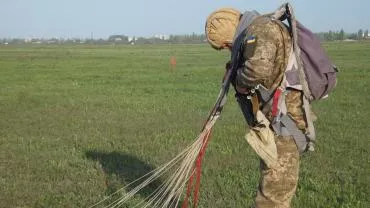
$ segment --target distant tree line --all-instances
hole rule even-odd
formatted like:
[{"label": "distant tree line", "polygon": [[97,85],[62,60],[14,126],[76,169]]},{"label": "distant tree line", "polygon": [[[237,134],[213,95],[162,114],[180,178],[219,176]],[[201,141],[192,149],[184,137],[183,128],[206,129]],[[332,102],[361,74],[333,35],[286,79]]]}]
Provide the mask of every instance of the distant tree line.
[{"label": "distant tree line", "polygon": [[178,44],[176,43],[183,44],[193,44],[202,43],[206,42],[206,36],[203,34],[199,34],[191,33],[193,34],[177,35],[158,35],[151,37],[139,37],[131,36],[131,37],[124,35],[111,35],[106,39],[98,39],[84,38],[86,39],[78,38],[65,39],[63,38],[52,38],[48,39],[40,38],[27,38],[23,39],[19,38],[6,38],[0,39],[0,44]]},{"label": "distant tree line", "polygon": [[205,34],[201,34],[199,35],[194,33],[190,35],[170,35],[169,42],[172,43],[201,43],[206,42],[206,38]]},{"label": "distant tree line", "polygon": [[[16,38],[6,38],[0,39],[0,44],[118,44],[126,45],[131,44],[136,44],[140,45],[145,44],[198,44],[207,42],[205,34],[199,34],[191,33],[193,34],[177,35],[158,35],[151,37],[142,37],[128,36],[120,34],[116,35],[112,35],[105,39],[79,38],[63,39],[65,38],[53,38],[47,39],[29,38],[24,39]],[[354,40],[363,40],[367,39],[370,40],[369,31],[360,29],[357,33],[347,33],[342,29],[338,31],[321,32],[316,34],[320,39],[322,41],[341,41],[349,39]]]},{"label": "distant tree line", "polygon": [[343,29],[339,30],[341,31],[333,31],[317,33],[315,34],[323,41],[340,41],[349,39],[350,40],[368,40],[370,39],[369,32],[370,31],[366,30],[359,29],[357,33],[345,33]]},{"label": "distant tree line", "polygon": [[177,44],[175,43],[186,44],[191,44],[202,43],[206,42],[206,38],[205,34],[198,34],[192,33],[194,34],[176,35],[171,35],[167,36],[163,35],[155,36],[147,38],[143,37],[130,37],[123,35],[113,35],[109,36],[107,42],[111,43],[122,44],[163,44],[170,43]]}]

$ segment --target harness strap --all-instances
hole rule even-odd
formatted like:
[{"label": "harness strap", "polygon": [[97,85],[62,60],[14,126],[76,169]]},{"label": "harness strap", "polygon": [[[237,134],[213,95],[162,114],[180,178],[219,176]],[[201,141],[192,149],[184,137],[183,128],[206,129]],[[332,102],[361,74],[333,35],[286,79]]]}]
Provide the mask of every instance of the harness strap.
[{"label": "harness strap", "polygon": [[299,152],[301,153],[306,151],[307,147],[307,140],[306,136],[301,130],[297,128],[296,124],[293,120],[292,118],[287,115],[284,115],[280,117],[280,121],[276,121],[276,117],[272,122],[272,126],[274,130],[278,135],[285,136],[292,136],[294,139],[297,146]]},{"label": "harness strap", "polygon": [[314,151],[314,143],[316,139],[315,129],[313,123],[313,121],[311,113],[311,109],[309,103],[309,102],[306,97],[303,96],[303,105],[305,113],[307,125],[307,131],[306,135],[309,139],[308,148],[309,151]]},{"label": "harness strap", "polygon": [[[311,138],[306,135],[302,130],[298,128],[295,122],[288,114],[285,100],[286,92],[288,92],[281,87],[279,87],[274,94],[272,101],[272,116],[274,117],[271,125],[277,135],[286,136],[292,136],[297,146],[299,152],[302,153],[306,151],[308,146],[311,151],[314,150],[310,146],[308,142]],[[307,102],[305,107],[308,107],[308,110],[305,110],[305,114],[310,113],[310,108],[308,100],[306,100]],[[313,128],[313,123],[311,122],[310,128]]]},{"label": "harness strap", "polygon": [[275,92],[273,97],[272,108],[272,116],[275,117],[278,115],[279,109],[279,99],[282,93],[282,89],[280,88],[281,87],[277,88]]},{"label": "harness strap", "polygon": [[259,92],[259,95],[263,102],[268,103],[271,99],[273,95],[275,90],[273,89],[269,90],[267,89],[262,85],[258,85],[256,88],[257,92]]},{"label": "harness strap", "polygon": [[260,106],[259,101],[258,95],[257,94],[253,94],[252,98],[251,96],[252,107],[253,113],[256,118],[257,115],[257,111],[258,111]]},{"label": "harness strap", "polygon": [[265,115],[270,111],[272,104],[272,100],[274,93],[275,90],[274,89],[270,90],[268,90],[263,86],[261,85],[260,84],[256,90],[256,92],[258,92],[259,97],[263,102],[262,101],[262,106],[261,110]]}]

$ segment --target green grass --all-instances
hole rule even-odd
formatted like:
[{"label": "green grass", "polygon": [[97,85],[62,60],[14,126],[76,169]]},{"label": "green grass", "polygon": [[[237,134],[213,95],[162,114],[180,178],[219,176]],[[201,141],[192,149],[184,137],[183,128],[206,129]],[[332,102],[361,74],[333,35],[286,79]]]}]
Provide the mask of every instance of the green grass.
[{"label": "green grass", "polygon": [[[103,46],[9,46],[0,46],[0,207],[86,207],[102,199],[110,193],[172,158],[191,142],[197,135],[218,93],[225,63],[228,59],[228,52],[216,52],[206,45]],[[369,85],[370,81],[370,42],[324,44],[329,54],[342,71],[338,75],[338,86],[329,99],[314,104],[314,109],[319,118],[316,124],[318,138],[317,151],[302,156],[299,187],[293,202],[294,207],[370,207],[370,181],[369,135],[370,107]],[[247,207],[252,204],[258,181],[258,159],[243,137],[247,130],[242,116],[231,94],[221,118],[216,125],[204,162],[201,188],[200,207]],[[172,55],[176,55],[178,64],[175,72],[170,72],[169,61]],[[150,188],[137,197],[145,197]]]}]

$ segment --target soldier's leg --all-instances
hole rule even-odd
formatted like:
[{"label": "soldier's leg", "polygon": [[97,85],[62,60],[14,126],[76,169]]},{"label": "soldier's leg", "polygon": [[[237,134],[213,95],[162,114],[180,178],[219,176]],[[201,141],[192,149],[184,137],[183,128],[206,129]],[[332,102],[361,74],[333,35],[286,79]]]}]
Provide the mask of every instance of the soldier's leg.
[{"label": "soldier's leg", "polygon": [[255,204],[256,208],[289,208],[291,200],[296,190],[298,180],[299,168],[299,154],[295,143],[292,137],[278,137],[276,141],[278,156],[280,167],[276,169],[271,169],[267,168],[265,164],[261,162],[261,177],[256,199]]}]

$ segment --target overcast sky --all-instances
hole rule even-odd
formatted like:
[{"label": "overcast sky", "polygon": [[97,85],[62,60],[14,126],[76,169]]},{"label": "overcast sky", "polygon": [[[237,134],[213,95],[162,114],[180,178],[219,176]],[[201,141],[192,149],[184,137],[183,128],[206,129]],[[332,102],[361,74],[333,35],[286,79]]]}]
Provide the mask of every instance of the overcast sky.
[{"label": "overcast sky", "polygon": [[[90,37],[92,32],[95,38],[106,38],[112,34],[120,34],[140,36],[151,36],[155,34],[178,34],[203,33],[205,18],[215,9],[222,7],[233,7],[242,11],[255,9],[261,13],[271,12],[285,2],[281,0],[183,0],[179,1],[173,0],[0,0],[0,38],[22,37],[37,37],[41,38],[60,37],[68,38],[77,37],[81,38]],[[343,29],[347,32],[356,32],[360,29],[370,29],[370,0],[292,0],[296,15],[299,20],[315,32]]]}]

